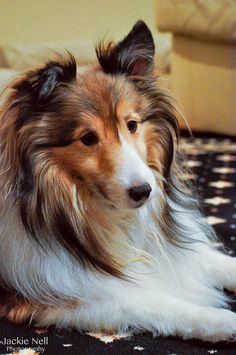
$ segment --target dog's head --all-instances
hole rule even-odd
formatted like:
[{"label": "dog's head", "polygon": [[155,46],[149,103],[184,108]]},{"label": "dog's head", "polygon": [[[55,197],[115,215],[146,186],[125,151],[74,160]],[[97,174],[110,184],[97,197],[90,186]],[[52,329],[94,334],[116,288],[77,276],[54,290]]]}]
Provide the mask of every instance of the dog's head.
[{"label": "dog's head", "polygon": [[[122,41],[116,44],[99,45],[96,50],[99,63],[77,71],[75,61],[71,55],[67,60],[60,59],[48,63],[45,67],[25,74],[12,85],[13,92],[8,102],[2,125],[6,127],[11,125],[12,129],[4,148],[9,156],[14,156],[16,194],[20,198],[22,221],[35,234],[33,221],[29,222],[29,217],[35,209],[34,218],[47,219],[49,214],[62,221],[62,206],[71,203],[67,210],[80,204],[80,210],[86,206],[86,201],[102,203],[112,208],[127,209],[138,208],[156,196],[157,185],[162,186],[162,177],[167,178],[170,171],[177,129],[177,125],[173,108],[168,97],[157,85],[154,64],[154,43],[150,29],[140,20]],[[62,231],[68,221],[57,228]]]},{"label": "dog's head", "polygon": [[[40,174],[47,164],[49,170],[52,165],[56,165],[69,179],[74,181],[79,188],[87,190],[116,207],[123,208],[137,208],[155,196],[156,186],[155,172],[166,175],[169,168],[172,152],[171,132],[173,128],[168,117],[169,112],[163,111],[163,96],[155,97],[154,56],[154,42],[148,27],[140,20],[124,40],[115,45],[97,46],[97,53],[100,65],[89,67],[77,75],[75,62],[73,57],[64,62],[60,60],[48,63],[45,67],[29,73],[15,85],[19,111],[16,123],[19,149],[26,176],[29,182],[29,175]],[[27,188],[27,182],[23,181]]]}]

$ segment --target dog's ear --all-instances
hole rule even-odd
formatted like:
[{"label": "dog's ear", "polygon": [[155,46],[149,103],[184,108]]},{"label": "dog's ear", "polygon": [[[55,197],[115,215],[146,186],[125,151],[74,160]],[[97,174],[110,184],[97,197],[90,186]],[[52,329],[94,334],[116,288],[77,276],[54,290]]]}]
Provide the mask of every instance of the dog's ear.
[{"label": "dog's ear", "polygon": [[100,64],[105,73],[112,74],[125,74],[134,77],[144,77],[151,73],[153,68],[154,60],[155,47],[152,35],[148,27],[143,21],[139,20],[124,39],[116,44],[109,43],[105,45],[101,43],[96,47],[96,53]]},{"label": "dog's ear", "polygon": [[68,83],[76,79],[76,62],[73,56],[70,53],[69,56],[66,60],[62,60],[62,58],[58,56],[58,60],[48,62],[45,66],[39,69],[26,73],[24,77],[14,83],[13,87],[17,92],[19,97],[24,97],[31,98],[35,104],[45,103],[49,99],[55,88],[64,83]]}]

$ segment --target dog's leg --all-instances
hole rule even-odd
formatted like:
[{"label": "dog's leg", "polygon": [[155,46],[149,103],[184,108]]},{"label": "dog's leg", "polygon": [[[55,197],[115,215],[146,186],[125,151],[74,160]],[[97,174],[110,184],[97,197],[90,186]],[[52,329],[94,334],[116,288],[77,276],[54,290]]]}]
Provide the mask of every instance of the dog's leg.
[{"label": "dog's leg", "polygon": [[205,261],[206,267],[209,271],[218,286],[230,290],[228,291],[236,292],[236,258],[229,256],[218,251],[213,250],[209,248],[205,254]]},{"label": "dog's leg", "polygon": [[215,342],[225,340],[232,340],[236,332],[236,314],[227,310],[210,307],[204,307],[183,301],[163,293],[155,296],[147,292],[143,292],[137,289],[133,292],[126,292],[123,288],[123,298],[120,293],[117,299],[109,299],[98,301],[88,305],[82,305],[74,311],[64,308],[47,310],[39,314],[36,320],[39,325],[43,326],[53,324],[64,327],[69,326],[73,326],[80,330],[88,330],[96,332],[127,332],[130,328],[137,331],[148,330],[155,334],[166,335],[178,335],[185,339],[194,338]]}]

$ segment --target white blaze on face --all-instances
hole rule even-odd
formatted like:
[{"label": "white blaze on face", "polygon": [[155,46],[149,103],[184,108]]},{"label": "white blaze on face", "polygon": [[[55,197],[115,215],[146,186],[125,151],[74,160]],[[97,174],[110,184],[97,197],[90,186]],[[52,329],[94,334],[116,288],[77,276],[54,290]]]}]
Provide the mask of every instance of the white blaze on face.
[{"label": "white blaze on face", "polygon": [[120,135],[121,145],[120,156],[118,157],[119,161],[117,163],[117,172],[115,178],[115,184],[119,186],[119,201],[123,200],[122,205],[128,205],[125,207],[136,207],[139,203],[131,200],[128,195],[127,191],[135,186],[140,186],[145,184],[149,184],[152,190],[148,199],[149,200],[153,197],[157,190],[156,182],[154,175],[152,171],[146,164],[141,157],[138,152],[133,145],[128,142]]}]

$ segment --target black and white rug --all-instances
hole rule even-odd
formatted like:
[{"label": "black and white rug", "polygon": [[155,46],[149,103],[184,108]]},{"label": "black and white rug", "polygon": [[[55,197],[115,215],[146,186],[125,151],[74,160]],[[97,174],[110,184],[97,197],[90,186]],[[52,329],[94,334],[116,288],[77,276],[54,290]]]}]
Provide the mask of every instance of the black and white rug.
[{"label": "black and white rug", "polygon": [[[60,330],[52,328],[48,329],[35,329],[31,327],[13,325],[8,322],[0,320],[0,354],[29,355],[43,354],[50,355],[54,354],[67,355],[72,355],[134,354],[177,355],[212,354],[219,355],[225,354],[230,355],[236,355],[236,343],[227,344],[225,343],[213,344],[196,341],[185,341],[172,337],[165,338],[161,337],[153,338],[151,334],[147,333],[136,335],[130,338],[115,339],[111,336],[104,336],[97,334],[81,334],[72,329]],[[192,173],[184,178],[192,180],[197,187],[202,204],[207,220],[216,230],[221,239],[225,242],[228,254],[236,256],[236,139],[216,136],[196,135],[194,139],[182,138],[182,148],[187,154],[186,164],[192,169]],[[10,343],[10,345],[4,345],[4,341]],[[19,351],[17,348],[25,349]]]}]

